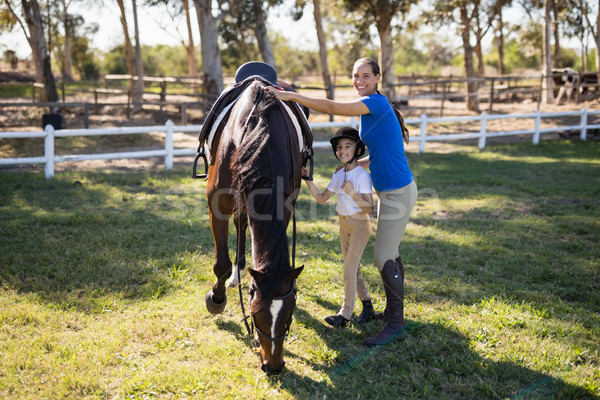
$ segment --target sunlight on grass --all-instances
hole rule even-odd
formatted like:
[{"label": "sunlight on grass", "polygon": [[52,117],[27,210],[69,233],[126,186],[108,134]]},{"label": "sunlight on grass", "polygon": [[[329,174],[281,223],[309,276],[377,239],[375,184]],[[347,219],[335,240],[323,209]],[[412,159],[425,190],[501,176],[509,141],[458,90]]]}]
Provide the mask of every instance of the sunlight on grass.
[{"label": "sunlight on grass", "polygon": [[[266,376],[260,369],[260,357],[251,349],[241,317],[238,290],[229,290],[225,313],[215,316],[207,312],[203,298],[215,280],[212,270],[214,252],[206,199],[206,183],[190,179],[189,168],[166,172],[62,172],[48,182],[41,173],[1,173],[0,197],[0,399],[93,398],[267,398],[271,399],[373,398],[435,398],[592,399],[600,397],[599,347],[600,327],[600,242],[599,142],[554,142],[540,145],[509,145],[449,153],[408,154],[419,188],[419,198],[401,246],[406,272],[405,312],[406,340],[379,348],[366,349],[361,341],[383,329],[381,320],[334,330],[323,319],[339,310],[343,296],[343,260],[340,249],[335,203],[317,206],[303,184],[298,200],[296,265],[306,265],[298,280],[297,308],[285,347],[286,370],[279,376]],[[360,263],[376,309],[383,312],[386,297],[373,257],[373,236]],[[318,187],[324,188],[337,164],[330,151],[316,151],[315,176]],[[249,276],[242,278],[243,300],[247,301]],[[235,230],[230,226],[230,257],[234,256],[233,241]],[[355,315],[362,309],[357,301]]]}]

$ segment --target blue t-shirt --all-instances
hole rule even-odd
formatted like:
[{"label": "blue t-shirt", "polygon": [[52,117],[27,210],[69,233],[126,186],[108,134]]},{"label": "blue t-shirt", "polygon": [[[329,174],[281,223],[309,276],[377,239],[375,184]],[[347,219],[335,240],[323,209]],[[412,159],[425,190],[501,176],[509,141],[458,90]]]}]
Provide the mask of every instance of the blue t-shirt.
[{"label": "blue t-shirt", "polygon": [[374,187],[378,191],[389,191],[399,189],[413,182],[413,176],[408,164],[404,149],[402,133],[400,124],[391,105],[386,97],[378,93],[367,96],[361,97],[361,101],[368,107],[370,113],[361,115],[359,132],[362,140],[369,149],[370,169]]}]

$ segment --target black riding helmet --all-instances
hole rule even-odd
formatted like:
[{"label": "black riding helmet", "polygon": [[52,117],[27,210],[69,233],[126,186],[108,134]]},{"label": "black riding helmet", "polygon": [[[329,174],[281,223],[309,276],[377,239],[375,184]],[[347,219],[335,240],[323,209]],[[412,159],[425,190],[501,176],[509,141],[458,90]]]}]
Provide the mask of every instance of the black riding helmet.
[{"label": "black riding helmet", "polygon": [[337,144],[340,139],[345,138],[352,140],[356,142],[356,146],[355,153],[349,163],[353,162],[356,159],[364,155],[366,151],[365,145],[360,138],[358,130],[354,128],[350,127],[343,127],[336,131],[333,138],[330,139],[331,146],[334,154],[337,159],[336,150]]}]

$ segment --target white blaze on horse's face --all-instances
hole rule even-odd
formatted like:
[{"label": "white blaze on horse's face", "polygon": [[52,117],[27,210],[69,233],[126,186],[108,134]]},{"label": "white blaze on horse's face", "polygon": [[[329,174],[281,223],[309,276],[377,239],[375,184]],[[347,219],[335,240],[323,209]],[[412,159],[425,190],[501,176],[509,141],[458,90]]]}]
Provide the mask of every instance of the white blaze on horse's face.
[{"label": "white blaze on horse's face", "polygon": [[[277,337],[275,332],[276,324],[279,318],[280,313],[283,305],[283,300],[273,300],[270,307],[271,319],[272,323],[271,324],[271,337],[273,338]],[[272,349],[271,350],[271,354],[275,354],[275,341],[272,341],[271,344]]]}]

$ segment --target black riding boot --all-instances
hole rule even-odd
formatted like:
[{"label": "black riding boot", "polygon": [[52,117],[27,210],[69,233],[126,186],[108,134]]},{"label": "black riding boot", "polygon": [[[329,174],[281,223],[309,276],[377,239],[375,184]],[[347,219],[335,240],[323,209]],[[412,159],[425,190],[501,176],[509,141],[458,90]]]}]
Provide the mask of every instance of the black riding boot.
[{"label": "black riding boot", "polygon": [[[395,260],[396,262],[399,266],[402,273],[402,279],[404,282],[404,269],[401,256],[400,254]],[[385,320],[387,320],[387,313],[388,315],[387,307],[387,303],[386,306],[383,312],[384,313],[379,313],[378,315]]]},{"label": "black riding boot", "polygon": [[362,311],[358,317],[357,318],[356,322],[359,324],[365,323],[375,317],[375,313],[373,305],[371,300],[364,300],[366,301],[362,301],[363,307]]},{"label": "black riding boot", "polygon": [[403,339],[404,335],[404,318],[403,314],[404,286],[404,277],[403,264],[388,259],[380,273],[383,281],[387,304],[386,307],[386,325],[382,331],[374,337],[370,337],[364,340],[365,345],[372,347],[389,343],[394,340]]}]

